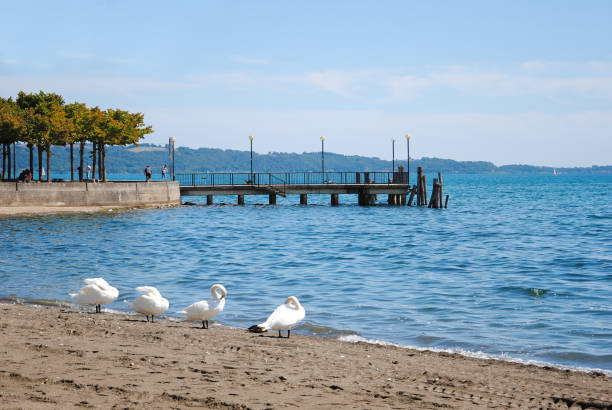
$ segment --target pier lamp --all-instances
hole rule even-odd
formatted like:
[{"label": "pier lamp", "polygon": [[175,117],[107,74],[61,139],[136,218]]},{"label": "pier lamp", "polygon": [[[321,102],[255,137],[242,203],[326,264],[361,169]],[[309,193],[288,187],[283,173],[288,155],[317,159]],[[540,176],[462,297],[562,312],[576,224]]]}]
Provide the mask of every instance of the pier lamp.
[{"label": "pier lamp", "polygon": [[394,149],[395,143],[395,138],[392,138],[392,176],[395,175],[395,153]]},{"label": "pier lamp", "polygon": [[253,169],[253,144],[254,136],[250,135],[252,136],[249,136],[250,144],[250,179],[252,185],[254,180]]},{"label": "pier lamp", "polygon": [[171,137],[170,139],[172,147],[172,180],[175,181],[175,162],[174,147],[176,139],[175,137]]},{"label": "pier lamp", "polygon": [[325,174],[324,157],[324,146],[325,136],[321,136],[320,138],[321,142],[322,162],[322,179],[323,183],[325,181],[325,177],[324,172]]},{"label": "pier lamp", "polygon": [[412,137],[408,134],[405,135],[405,136],[407,143],[407,183],[409,186],[410,177],[409,179],[410,173],[410,162],[409,149],[410,137]]}]

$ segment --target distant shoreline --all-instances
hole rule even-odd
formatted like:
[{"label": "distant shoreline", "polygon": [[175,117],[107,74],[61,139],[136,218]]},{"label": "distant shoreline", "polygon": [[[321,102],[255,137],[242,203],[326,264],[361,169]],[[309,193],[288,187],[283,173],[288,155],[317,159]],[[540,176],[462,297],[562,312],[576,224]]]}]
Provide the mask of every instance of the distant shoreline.
[{"label": "distant shoreline", "polygon": [[[554,170],[559,174],[612,174],[612,165],[597,165],[582,167],[554,166],[539,166],[522,164],[496,165],[489,161],[460,161],[449,159],[430,157],[410,158],[410,172],[416,172],[416,167],[422,166],[425,172],[441,172],[447,174],[553,174]],[[229,149],[207,148],[194,149],[186,147],[178,147],[175,151],[175,173],[194,172],[250,172],[250,152]],[[141,176],[145,165],[151,165],[155,177],[159,177],[163,164],[171,162],[167,146],[144,143],[137,146],[112,146],[107,148],[108,163],[107,174],[136,174]],[[321,151],[316,152],[292,153],[271,152],[266,154],[253,153],[254,172],[313,172],[321,170]],[[372,157],[325,152],[325,169],[331,172],[352,171],[391,171],[393,161]],[[70,147],[52,146],[53,174],[70,174]],[[27,147],[22,144],[17,144],[17,175],[23,168],[29,168],[29,155]],[[406,165],[406,156],[398,153],[394,165]],[[89,143],[86,147],[86,156],[92,150]]]},{"label": "distant shoreline", "polygon": [[599,407],[612,405],[612,379],[604,375],[519,364],[487,359],[474,359],[459,355],[361,343],[349,343],[336,340],[292,334],[291,339],[279,339],[272,333],[261,336],[238,329],[215,325],[206,331],[189,322],[146,322],[137,316],[122,314],[97,314],[81,311],[0,303],[0,344],[4,347],[0,353],[0,383],[5,405],[12,407],[28,407],[41,402],[60,407],[75,405],[101,407],[175,407],[193,406],[223,408],[281,408],[290,403],[298,407],[431,408],[553,407],[559,404]]}]

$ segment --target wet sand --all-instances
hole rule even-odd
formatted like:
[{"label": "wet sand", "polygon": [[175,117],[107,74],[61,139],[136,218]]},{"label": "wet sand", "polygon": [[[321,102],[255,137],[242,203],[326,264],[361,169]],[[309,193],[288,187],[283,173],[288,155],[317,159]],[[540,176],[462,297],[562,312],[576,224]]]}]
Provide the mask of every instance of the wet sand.
[{"label": "wet sand", "polygon": [[304,336],[293,334],[290,339],[278,339],[275,332],[262,335],[249,333],[245,330],[215,325],[204,331],[198,323],[163,321],[148,323],[139,316],[106,313],[96,314],[53,307],[39,307],[0,303],[0,408],[58,408],[81,407],[110,408],[255,408],[512,408],[612,408],[612,379],[604,375],[570,371],[446,354]]}]

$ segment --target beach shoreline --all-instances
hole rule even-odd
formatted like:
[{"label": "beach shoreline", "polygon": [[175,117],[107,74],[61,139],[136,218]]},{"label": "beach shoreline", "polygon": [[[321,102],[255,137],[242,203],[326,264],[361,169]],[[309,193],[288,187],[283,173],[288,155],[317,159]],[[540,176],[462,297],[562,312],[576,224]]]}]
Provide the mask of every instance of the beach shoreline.
[{"label": "beach shoreline", "polygon": [[603,408],[612,407],[612,379],[602,374],[566,370],[405,348],[306,336],[295,334],[289,339],[278,339],[274,332],[261,336],[239,329],[216,325],[205,331],[195,323],[168,321],[149,323],[137,316],[118,313],[95,314],[84,311],[6,303],[0,303],[0,391],[4,408],[54,408],[61,406],[152,408],[187,407],[217,408],[344,407],[377,408],[480,408],[503,407],[540,408],[568,408],[572,406]]}]

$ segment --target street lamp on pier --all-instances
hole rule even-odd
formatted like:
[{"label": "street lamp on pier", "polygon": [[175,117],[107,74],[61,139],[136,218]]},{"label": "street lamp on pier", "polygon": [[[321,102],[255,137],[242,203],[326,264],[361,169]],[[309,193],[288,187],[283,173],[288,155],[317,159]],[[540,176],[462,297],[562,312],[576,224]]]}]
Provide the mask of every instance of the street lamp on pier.
[{"label": "street lamp on pier", "polygon": [[252,184],[254,183],[253,166],[253,144],[254,136],[250,135],[252,136],[249,136],[250,144],[250,183]]},{"label": "street lamp on pier", "polygon": [[392,175],[395,175],[395,153],[394,149],[395,143],[395,138],[392,138]]},{"label": "street lamp on pier", "polygon": [[172,166],[171,170],[172,174],[172,180],[175,181],[175,162],[174,147],[176,139],[175,137],[171,137],[170,139],[171,145],[171,154]]},{"label": "street lamp on pier", "polygon": [[407,184],[409,185],[410,180],[409,175],[410,177],[410,156],[409,151],[410,153],[409,147],[410,139],[411,135],[407,134],[405,136],[407,143],[407,175],[408,179]]},{"label": "street lamp on pier", "polygon": [[320,138],[321,142],[322,162],[322,180],[324,183],[325,179],[325,175],[324,156],[324,146],[325,136],[321,136]]}]

